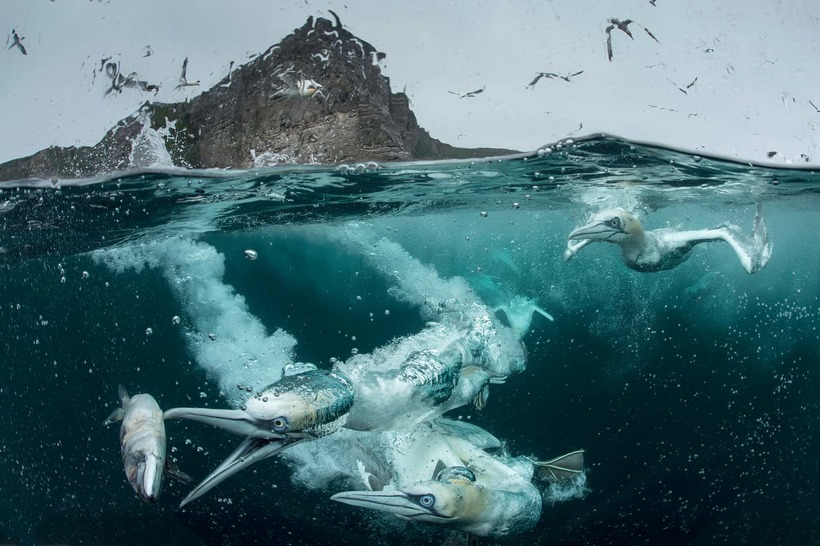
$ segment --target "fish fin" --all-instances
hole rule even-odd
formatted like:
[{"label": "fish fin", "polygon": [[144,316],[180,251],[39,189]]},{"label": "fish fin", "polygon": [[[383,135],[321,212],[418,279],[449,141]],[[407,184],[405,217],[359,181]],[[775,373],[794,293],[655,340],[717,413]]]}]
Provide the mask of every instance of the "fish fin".
[{"label": "fish fin", "polygon": [[105,419],[104,424],[109,425],[113,423],[118,422],[122,420],[125,412],[123,408],[117,408]]},{"label": "fish fin", "polygon": [[482,410],[486,407],[489,394],[489,389],[486,384],[476,395],[473,400],[473,404],[477,410]]},{"label": "fish fin", "polygon": [[166,457],[165,474],[181,483],[190,483],[192,480],[191,476],[186,473],[181,471],[175,462],[170,459]]},{"label": "fish fin", "polygon": [[130,400],[130,396],[126,390],[122,385],[118,385],[118,394],[120,401],[123,406],[127,405]]},{"label": "fish fin", "polygon": [[541,478],[551,482],[557,482],[569,479],[583,471],[584,463],[584,455],[585,451],[581,449],[563,455],[548,461],[531,461],[535,466],[539,468],[538,476]]}]

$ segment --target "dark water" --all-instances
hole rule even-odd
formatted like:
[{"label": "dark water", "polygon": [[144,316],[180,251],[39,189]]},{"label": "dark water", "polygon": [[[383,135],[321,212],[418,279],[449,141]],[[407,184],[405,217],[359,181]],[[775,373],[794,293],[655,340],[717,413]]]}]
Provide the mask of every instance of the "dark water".
[{"label": "dark water", "polygon": [[[462,276],[491,307],[520,295],[533,299],[556,318],[552,323],[536,314],[527,337],[528,370],[493,388],[486,410],[464,407],[453,412],[504,439],[511,454],[544,457],[583,447],[587,452],[586,495],[545,505],[538,527],[508,542],[531,544],[808,544],[820,542],[820,471],[816,462],[820,429],[820,214],[820,175],[810,170],[775,170],[705,158],[609,139],[592,139],[524,158],[458,163],[418,163],[343,170],[315,167],[235,173],[149,172],[75,183],[26,181],[0,184],[0,543],[187,544],[441,543],[451,535],[433,526],[413,525],[327,500],[338,489],[332,480],[319,487],[298,476],[292,459],[267,459],[183,509],[176,507],[189,488],[167,481],[159,505],[142,504],[126,482],[120,459],[117,430],[101,423],[116,405],[116,384],[154,395],[163,407],[194,405],[228,407],[231,396],[219,381],[264,381],[263,365],[249,362],[273,343],[268,337],[279,327],[297,339],[296,358],[329,368],[331,358],[369,351],[425,326],[416,308],[391,296],[390,279],[343,239],[351,225],[395,242],[444,278]],[[749,234],[757,203],[761,203],[775,249],[767,268],[748,276],[727,245],[700,245],[679,268],[651,275],[624,268],[614,245],[592,245],[567,264],[561,258],[568,233],[598,209],[619,205],[639,212],[646,229],[679,226],[693,230],[733,222]],[[182,469],[201,479],[233,449],[238,439],[200,425],[169,422],[169,443]],[[209,306],[192,306],[187,286],[198,286],[212,295]],[[197,268],[185,268],[187,252],[209,255]],[[259,259],[245,260],[244,249],[256,249]],[[216,340],[205,344],[205,324]]]}]

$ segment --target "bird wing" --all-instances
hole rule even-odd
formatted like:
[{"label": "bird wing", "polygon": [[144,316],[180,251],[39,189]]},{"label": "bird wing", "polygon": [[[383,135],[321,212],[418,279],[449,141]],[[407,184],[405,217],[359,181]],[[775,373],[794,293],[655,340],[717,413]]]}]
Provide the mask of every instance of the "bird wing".
[{"label": "bird wing", "polygon": [[654,40],[658,43],[660,43],[658,39],[654,36],[648,28],[644,27],[643,26],[643,30]]},{"label": "bird wing", "polygon": [[614,27],[614,25],[610,25],[606,30],[607,36],[607,50],[608,60],[611,62],[613,55],[611,37],[611,31]]},{"label": "bird wing", "polygon": [[541,78],[545,76],[545,73],[538,73],[538,75],[529,83],[527,87],[534,87]]},{"label": "bird wing", "polygon": [[27,51],[21,42],[17,41],[17,46],[22,53],[23,55],[27,55]]},{"label": "bird wing", "polygon": [[186,57],[183,62],[181,76],[181,80],[187,80],[187,70],[188,58]]}]

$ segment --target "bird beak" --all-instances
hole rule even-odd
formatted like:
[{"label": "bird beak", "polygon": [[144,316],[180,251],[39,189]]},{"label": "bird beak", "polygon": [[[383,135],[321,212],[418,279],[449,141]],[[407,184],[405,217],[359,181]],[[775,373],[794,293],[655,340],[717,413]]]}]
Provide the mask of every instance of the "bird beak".
[{"label": "bird beak", "polygon": [[242,410],[213,409],[205,408],[173,408],[163,412],[163,419],[181,419],[194,421],[217,427],[237,435],[264,438],[274,438],[282,436],[263,429],[257,419]]},{"label": "bird beak", "polygon": [[233,410],[198,408],[174,408],[164,412],[164,419],[187,419],[218,427],[229,432],[246,437],[236,450],[229,456],[180,502],[181,507],[198,498],[223,481],[254,463],[275,455],[287,448],[311,436],[307,433],[297,432],[277,433],[272,431],[261,422],[242,410]]},{"label": "bird beak", "polygon": [[621,227],[615,228],[603,221],[597,221],[580,227],[571,232],[568,236],[568,240],[578,239],[601,240],[606,240],[616,234],[625,232]]},{"label": "bird beak", "polygon": [[430,511],[422,507],[416,502],[408,494],[398,490],[389,491],[351,491],[338,493],[331,496],[331,500],[354,506],[373,509],[393,514],[404,519],[414,519],[420,516],[426,516],[425,521],[432,521],[431,517],[442,523],[451,518],[435,515]]},{"label": "bird beak", "polygon": [[263,439],[251,437],[246,438],[233,453],[229,456],[180,502],[180,508],[200,497],[225,480],[256,462],[275,455],[287,448],[305,439],[304,435],[290,435],[277,439]]}]

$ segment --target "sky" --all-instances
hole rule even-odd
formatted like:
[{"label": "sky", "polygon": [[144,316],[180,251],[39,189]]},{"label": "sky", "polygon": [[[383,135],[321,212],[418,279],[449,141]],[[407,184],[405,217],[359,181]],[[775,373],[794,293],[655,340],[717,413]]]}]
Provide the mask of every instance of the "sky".
[{"label": "sky", "polygon": [[[547,0],[510,2],[446,0],[390,2],[383,0],[238,0],[233,2],[204,0],[3,0],[0,4],[0,22],[10,41],[0,53],[0,124],[6,129],[0,137],[0,162],[28,155],[51,145],[94,145],[119,120],[133,113],[146,100],[174,102],[190,99],[226,77],[231,62],[245,64],[300,26],[310,15],[331,18],[327,10],[335,10],[346,28],[387,55],[382,67],[394,91],[406,90],[419,123],[435,138],[461,147],[498,147],[529,151],[562,138],[604,133],[715,155],[774,164],[820,164],[820,3],[816,0],[654,0]],[[98,70],[106,56],[120,63],[124,73],[136,71],[141,79],[161,86],[158,94],[131,89],[105,96],[111,80]],[[608,19],[631,20],[632,38],[616,28],[611,31],[613,59],[606,58]],[[186,56],[189,80],[200,80],[201,86],[175,89]],[[569,80],[544,78],[531,88],[527,86],[540,71],[566,75],[582,72]],[[28,55],[10,47],[13,28],[23,39]],[[467,99],[456,94],[484,88],[483,92]]]}]

